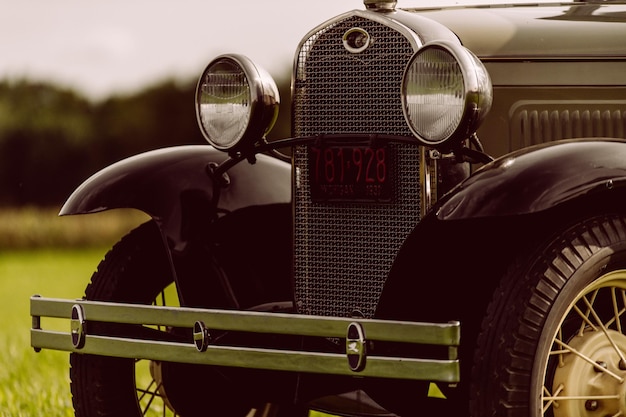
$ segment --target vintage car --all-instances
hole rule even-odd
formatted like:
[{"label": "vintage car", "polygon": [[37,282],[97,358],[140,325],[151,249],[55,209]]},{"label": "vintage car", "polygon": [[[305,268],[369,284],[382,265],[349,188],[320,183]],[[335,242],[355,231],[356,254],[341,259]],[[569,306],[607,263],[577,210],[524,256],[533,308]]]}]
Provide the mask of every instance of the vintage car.
[{"label": "vintage car", "polygon": [[[248,57],[231,53],[214,58],[199,79],[196,97],[197,119],[209,145],[182,146],[148,152],[114,164],[86,180],[65,203],[60,215],[74,215],[125,207],[142,210],[153,218],[121,239],[99,265],[81,301],[31,297],[32,347],[71,351],[71,387],[76,416],[295,416],[318,412],[346,416],[403,416],[596,417],[626,416],[626,210],[626,4],[603,2],[461,5],[402,9],[392,0],[365,0],[363,9],[348,11],[307,32],[295,52],[291,97],[292,137],[268,142],[266,136],[277,117],[278,93],[274,80]],[[45,327],[48,317],[67,319],[67,333]]]}]

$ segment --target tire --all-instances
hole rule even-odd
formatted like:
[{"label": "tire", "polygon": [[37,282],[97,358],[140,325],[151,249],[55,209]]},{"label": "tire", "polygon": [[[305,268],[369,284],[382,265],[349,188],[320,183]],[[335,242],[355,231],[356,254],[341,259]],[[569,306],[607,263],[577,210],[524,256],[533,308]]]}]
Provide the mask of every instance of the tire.
[{"label": "tire", "polygon": [[518,257],[510,266],[493,298],[483,322],[474,359],[470,404],[471,415],[477,417],[495,416],[502,417],[578,417],[626,415],[626,334],[626,318],[623,313],[626,308],[626,217],[606,214],[587,219],[564,230],[532,252]]},{"label": "tire", "polygon": [[[70,354],[70,372],[73,401],[76,417],[111,416],[126,416],[130,417],[146,415],[163,416],[183,416],[206,415],[209,409],[211,415],[228,416],[245,416],[250,409],[241,398],[234,398],[235,389],[228,391],[229,385],[223,381],[214,381],[215,387],[211,386],[211,395],[205,392],[183,406],[189,409],[175,411],[168,400],[166,391],[157,381],[161,382],[165,367],[156,362],[77,354]],[[172,279],[169,264],[158,229],[153,222],[149,222],[132,231],[111,249],[99,266],[86,290],[86,299],[91,300],[146,304],[163,304],[167,301],[165,294],[177,293],[171,290]],[[90,332],[117,334],[121,331],[118,325],[89,322]],[[171,334],[173,341],[177,337],[170,332],[162,331],[166,339]],[[170,290],[164,291],[169,285]]]}]

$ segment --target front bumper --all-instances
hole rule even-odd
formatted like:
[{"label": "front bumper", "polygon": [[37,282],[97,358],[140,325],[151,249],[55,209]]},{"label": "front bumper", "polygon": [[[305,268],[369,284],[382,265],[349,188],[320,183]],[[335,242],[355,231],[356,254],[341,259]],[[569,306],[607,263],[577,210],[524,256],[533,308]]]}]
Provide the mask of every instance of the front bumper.
[{"label": "front bumper", "polygon": [[[459,360],[456,352],[460,342],[460,326],[458,322],[440,324],[382,320],[309,316],[292,314],[150,306],[79,300],[68,300],[45,298],[35,296],[30,299],[30,310],[32,318],[31,345],[35,350],[48,349],[107,356],[183,363],[335,375],[432,381],[454,384],[460,380]],[[210,331],[248,332],[258,334],[291,335],[344,339],[346,344],[345,354],[292,350],[216,345],[211,344]],[[169,342],[129,336],[105,336],[89,333],[89,321],[193,329],[193,335],[188,342]],[[409,357],[368,355],[368,346],[374,341],[448,347],[448,359],[428,359]],[[69,319],[69,333],[42,329],[42,318]]]}]

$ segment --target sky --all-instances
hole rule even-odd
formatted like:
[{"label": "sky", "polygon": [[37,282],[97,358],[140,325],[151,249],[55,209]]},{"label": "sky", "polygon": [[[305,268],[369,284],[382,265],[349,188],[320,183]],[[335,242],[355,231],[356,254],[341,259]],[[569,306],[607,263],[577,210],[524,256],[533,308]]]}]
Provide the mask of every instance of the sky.
[{"label": "sky", "polygon": [[113,94],[132,93],[169,78],[185,80],[197,78],[210,60],[221,53],[234,52],[247,55],[276,77],[289,74],[295,49],[303,36],[310,30],[327,19],[346,11],[364,8],[362,0],[114,0],[0,0],[0,79],[24,79],[50,81],[76,90],[93,100],[101,100]]}]

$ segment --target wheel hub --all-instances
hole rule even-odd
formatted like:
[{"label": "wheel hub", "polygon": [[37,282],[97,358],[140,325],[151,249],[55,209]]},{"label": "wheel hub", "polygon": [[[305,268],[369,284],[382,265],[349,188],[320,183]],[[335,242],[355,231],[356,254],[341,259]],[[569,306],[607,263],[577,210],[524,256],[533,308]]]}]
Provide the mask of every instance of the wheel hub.
[{"label": "wheel hub", "polygon": [[555,372],[553,383],[553,393],[558,393],[558,397],[563,397],[554,402],[554,417],[601,417],[619,415],[626,415],[626,364],[622,363],[618,351],[626,353],[626,336],[614,330],[607,330],[606,334],[599,329],[589,330],[581,335],[577,335],[568,342],[568,348],[559,354],[559,364]]}]

